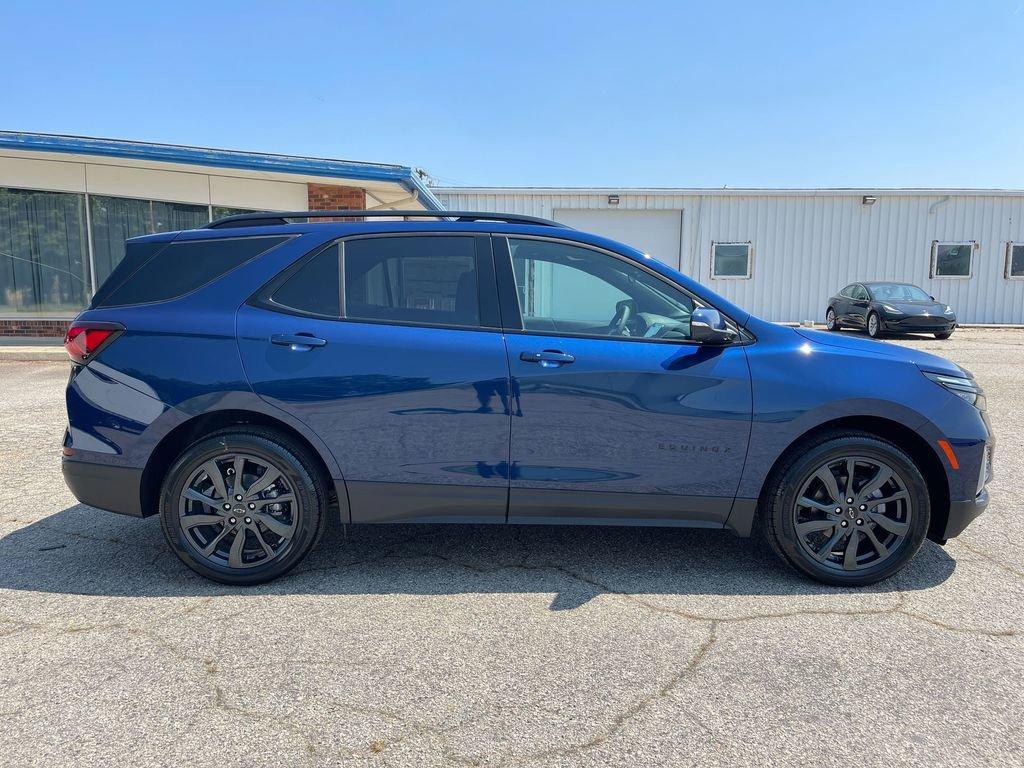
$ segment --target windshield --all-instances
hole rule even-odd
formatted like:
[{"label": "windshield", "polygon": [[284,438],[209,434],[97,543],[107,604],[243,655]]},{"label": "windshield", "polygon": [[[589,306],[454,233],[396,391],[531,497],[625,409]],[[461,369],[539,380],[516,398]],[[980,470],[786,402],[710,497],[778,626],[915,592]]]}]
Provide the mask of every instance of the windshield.
[{"label": "windshield", "polygon": [[915,301],[930,301],[931,297],[920,288],[907,284],[897,284],[878,284],[869,286],[871,293],[875,299],[880,300]]}]

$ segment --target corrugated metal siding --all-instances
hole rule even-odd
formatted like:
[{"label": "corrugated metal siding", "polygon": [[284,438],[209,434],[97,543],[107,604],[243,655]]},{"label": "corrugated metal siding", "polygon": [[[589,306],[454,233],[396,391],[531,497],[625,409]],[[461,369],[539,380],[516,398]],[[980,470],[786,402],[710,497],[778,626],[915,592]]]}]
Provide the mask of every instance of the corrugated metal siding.
[{"label": "corrugated metal siding", "polygon": [[[672,193],[642,194],[619,193],[619,206],[608,206],[606,193],[530,192],[512,190],[502,193],[441,189],[436,192],[447,208],[455,210],[484,210],[549,217],[560,209],[683,209],[684,270],[734,302],[767,320],[823,320],[826,299],[849,282],[878,279],[912,282],[952,305],[963,323],[1024,323],[1024,281],[1004,278],[1006,242],[1024,242],[1024,197],[1019,194],[960,195],[866,192],[851,194],[788,194],[784,192],[723,194]],[[974,253],[971,279],[930,279],[931,246],[933,241],[977,240],[981,247]],[[753,277],[748,280],[710,278],[711,242],[750,240],[754,248]],[[862,205],[862,194],[875,194],[879,201],[871,206]]]}]

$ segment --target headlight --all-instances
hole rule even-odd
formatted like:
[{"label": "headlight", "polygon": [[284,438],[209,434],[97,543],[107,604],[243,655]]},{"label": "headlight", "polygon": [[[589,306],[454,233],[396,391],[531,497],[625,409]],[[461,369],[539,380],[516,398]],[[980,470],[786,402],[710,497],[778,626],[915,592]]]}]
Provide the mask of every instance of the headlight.
[{"label": "headlight", "polygon": [[882,309],[886,312],[890,314],[897,315],[904,314],[902,311],[887,304],[882,304]]},{"label": "headlight", "polygon": [[951,306],[947,305],[944,310],[944,314],[950,315],[954,314],[954,311]]},{"label": "headlight", "polygon": [[985,410],[986,403],[982,388],[971,378],[923,371],[924,375],[950,392],[956,395],[980,410]]}]

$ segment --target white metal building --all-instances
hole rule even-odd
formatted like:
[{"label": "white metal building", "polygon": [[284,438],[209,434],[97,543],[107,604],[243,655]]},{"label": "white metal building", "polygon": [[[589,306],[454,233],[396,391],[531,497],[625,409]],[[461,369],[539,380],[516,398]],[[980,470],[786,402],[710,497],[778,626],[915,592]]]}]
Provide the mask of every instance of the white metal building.
[{"label": "white metal building", "polygon": [[703,189],[434,188],[447,209],[518,213],[549,218],[636,246],[688,274],[757,315],[775,321],[822,321],[827,298],[852,281],[893,280],[915,283],[955,308],[962,323],[1024,323],[1024,190],[904,189],[813,189],[807,190]]}]

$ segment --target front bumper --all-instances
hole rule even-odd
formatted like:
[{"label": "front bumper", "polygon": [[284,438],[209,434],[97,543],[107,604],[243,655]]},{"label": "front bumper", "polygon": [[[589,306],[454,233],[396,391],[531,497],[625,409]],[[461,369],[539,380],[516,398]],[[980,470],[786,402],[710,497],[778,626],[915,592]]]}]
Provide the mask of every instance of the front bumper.
[{"label": "front bumper", "polygon": [[974,500],[957,501],[951,502],[945,531],[942,535],[943,541],[956,537],[965,530],[967,526],[985,510],[989,502],[989,495],[987,489],[983,489]]},{"label": "front bumper", "polygon": [[142,469],[117,466],[73,459],[66,457],[62,461],[62,472],[67,485],[77,499],[84,504],[111,512],[137,517],[145,516],[141,507],[141,491]]},{"label": "front bumper", "polygon": [[937,333],[950,332],[956,328],[957,324],[956,319],[949,319],[943,316],[912,316],[899,318],[882,318],[882,325],[884,330],[896,333]]}]

